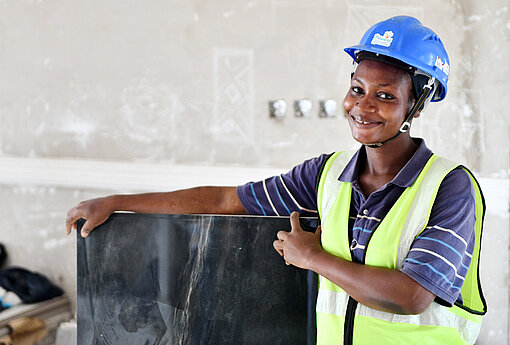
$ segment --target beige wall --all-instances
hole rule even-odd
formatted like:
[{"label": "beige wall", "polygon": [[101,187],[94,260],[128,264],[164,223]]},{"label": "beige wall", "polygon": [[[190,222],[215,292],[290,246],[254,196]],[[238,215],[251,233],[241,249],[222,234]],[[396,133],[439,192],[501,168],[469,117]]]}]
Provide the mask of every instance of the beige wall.
[{"label": "beige wall", "polygon": [[[355,146],[340,110],[336,119],[322,119],[317,116],[319,99],[343,100],[351,67],[349,59],[341,48],[358,42],[364,30],[377,21],[399,13],[415,15],[439,34],[449,51],[452,69],[446,102],[430,105],[425,114],[414,123],[413,134],[425,137],[432,150],[471,167],[481,176],[489,207],[482,256],[482,278],[490,308],[479,344],[508,344],[509,146],[510,118],[506,99],[510,84],[510,17],[508,0],[473,1],[335,1],[331,0],[215,1],[124,1],[0,0],[0,201],[0,241],[7,245],[12,263],[41,271],[62,284],[71,296],[76,292],[75,247],[73,239],[62,237],[66,210],[81,199],[118,191],[179,188],[195,181],[216,183],[244,181],[287,168],[317,154]],[[287,100],[288,114],[282,121],[268,118],[268,101],[279,98]],[[312,118],[294,118],[292,102],[301,98],[311,98],[314,106]],[[178,179],[160,174],[163,167],[170,172],[184,164],[189,178]],[[89,172],[98,168],[109,170],[110,178]],[[206,166],[216,166],[219,175],[208,176]],[[120,182],[113,177],[115,173],[123,176]],[[241,166],[254,169],[249,175]],[[152,175],[152,184],[146,181]]]}]

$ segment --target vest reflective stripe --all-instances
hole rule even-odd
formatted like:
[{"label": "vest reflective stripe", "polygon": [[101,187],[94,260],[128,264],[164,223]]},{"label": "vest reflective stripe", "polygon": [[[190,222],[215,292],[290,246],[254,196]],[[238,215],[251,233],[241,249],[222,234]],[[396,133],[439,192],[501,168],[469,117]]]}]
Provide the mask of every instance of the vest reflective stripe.
[{"label": "vest reflective stripe", "polygon": [[[319,185],[318,196],[318,210],[321,218],[329,212],[335,200],[340,186],[337,180],[341,173],[357,151],[348,151],[346,152],[338,152],[334,154],[329,158],[324,167]],[[323,183],[322,180],[325,176],[325,180]]]},{"label": "vest reflective stripe", "polygon": [[[391,323],[387,325],[387,331],[391,331],[392,325],[396,323],[420,326],[439,326],[452,328],[460,332],[460,339],[452,340],[452,343],[469,344],[474,344],[478,336],[483,316],[470,314],[466,317],[467,312],[455,306],[452,308],[446,308],[436,303],[432,303],[422,314],[416,315],[407,315],[395,314],[379,311],[359,304],[356,313],[356,317],[361,316],[379,319]],[[340,316],[343,321],[349,296],[345,293],[320,289],[317,301],[316,312],[320,313]],[[343,327],[337,329],[334,337],[337,345],[341,343],[338,338],[339,334],[343,331]],[[417,330],[416,339],[416,344],[427,344],[421,340]],[[355,330],[355,339],[360,337],[356,337],[357,333]],[[383,344],[379,340],[376,344]],[[373,335],[377,338],[381,335]],[[358,344],[355,340],[354,344]]]},{"label": "vest reflective stripe", "polygon": [[[354,344],[369,344],[374,341],[380,344],[382,336],[393,341],[401,336],[408,343],[428,344],[426,339],[430,339],[430,343],[435,343],[439,340],[457,344],[474,343],[479,333],[482,317],[486,309],[478,278],[478,262],[484,205],[482,195],[472,174],[466,169],[473,181],[475,192],[477,219],[475,230],[477,239],[472,263],[462,290],[464,303],[469,308],[479,313],[471,313],[457,306],[447,308],[433,302],[421,315],[400,315],[378,311],[359,304],[356,313]],[[437,156],[433,155],[411,187],[407,188],[382,221],[367,245],[365,264],[381,267],[400,269],[415,238],[427,225],[431,210],[442,180],[457,164]],[[330,157],[323,170],[318,189],[318,203],[321,220],[323,249],[335,255],[351,261],[348,236],[348,226],[351,191],[350,183],[338,182],[338,177],[352,157],[355,152],[340,152]],[[321,276],[317,308],[318,344],[340,343],[343,335],[343,322],[349,296],[342,289]],[[464,298],[465,288],[467,299]]]},{"label": "vest reflective stripe", "polygon": [[[351,187],[349,183],[342,183],[338,181],[338,177],[355,153],[353,150],[346,152],[339,152],[332,155],[327,161],[320,179],[318,191],[318,208],[321,221],[321,229],[326,225],[325,220],[332,219],[342,222],[341,225],[347,227],[349,216],[351,192]],[[347,231],[342,233],[343,237],[338,233],[334,236],[329,236],[330,233],[326,233],[322,230],[322,245],[325,250],[337,256],[350,259],[349,239]],[[339,289],[335,284],[328,284],[330,289]],[[339,194],[344,195],[344,198],[337,198]]]}]

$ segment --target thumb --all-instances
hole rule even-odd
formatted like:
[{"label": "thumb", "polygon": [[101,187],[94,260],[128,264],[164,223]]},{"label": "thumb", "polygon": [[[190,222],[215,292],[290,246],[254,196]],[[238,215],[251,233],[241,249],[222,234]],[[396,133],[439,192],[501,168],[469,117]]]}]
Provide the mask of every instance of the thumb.
[{"label": "thumb", "polygon": [[295,211],[291,213],[290,218],[291,228],[291,232],[298,230],[301,230],[301,228],[299,220],[299,213]]},{"label": "thumb", "polygon": [[91,231],[92,231],[94,227],[89,218],[84,224],[81,229],[81,236],[85,238],[86,237],[88,236]]}]

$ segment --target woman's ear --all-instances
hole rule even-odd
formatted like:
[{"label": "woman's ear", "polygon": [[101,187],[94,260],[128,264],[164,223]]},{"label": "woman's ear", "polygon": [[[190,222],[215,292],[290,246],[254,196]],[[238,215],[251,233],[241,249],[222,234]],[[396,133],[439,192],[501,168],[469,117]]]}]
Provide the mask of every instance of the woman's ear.
[{"label": "woman's ear", "polygon": [[416,118],[420,117],[421,113],[421,110],[420,110],[416,112],[413,117]]}]

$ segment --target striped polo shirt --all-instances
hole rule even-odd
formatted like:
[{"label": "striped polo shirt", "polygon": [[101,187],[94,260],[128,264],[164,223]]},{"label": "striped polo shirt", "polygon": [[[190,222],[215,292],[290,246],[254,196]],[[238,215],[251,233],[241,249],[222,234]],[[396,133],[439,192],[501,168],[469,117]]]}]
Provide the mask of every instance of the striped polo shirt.
[{"label": "striped polo shirt", "polygon": [[[475,206],[474,192],[470,177],[464,170],[457,168],[448,174],[442,182],[433,206],[427,227],[415,240],[400,270],[434,294],[438,303],[451,307],[456,300],[462,301],[460,291],[471,260],[474,246]],[[411,186],[432,154],[422,139],[414,139],[419,146],[415,153],[393,180],[368,196],[364,195],[359,185],[358,177],[363,163],[366,158],[364,145],[358,150],[339,177],[339,181],[351,183],[352,189],[349,229],[353,260],[361,262],[366,244],[371,234],[378,226],[393,205],[407,187]],[[317,205],[317,181],[323,165],[330,155],[323,155],[306,161],[284,174],[256,182],[252,182],[237,187],[238,195],[244,207],[249,214],[264,215],[288,215],[296,210],[303,216],[318,216]]]}]

